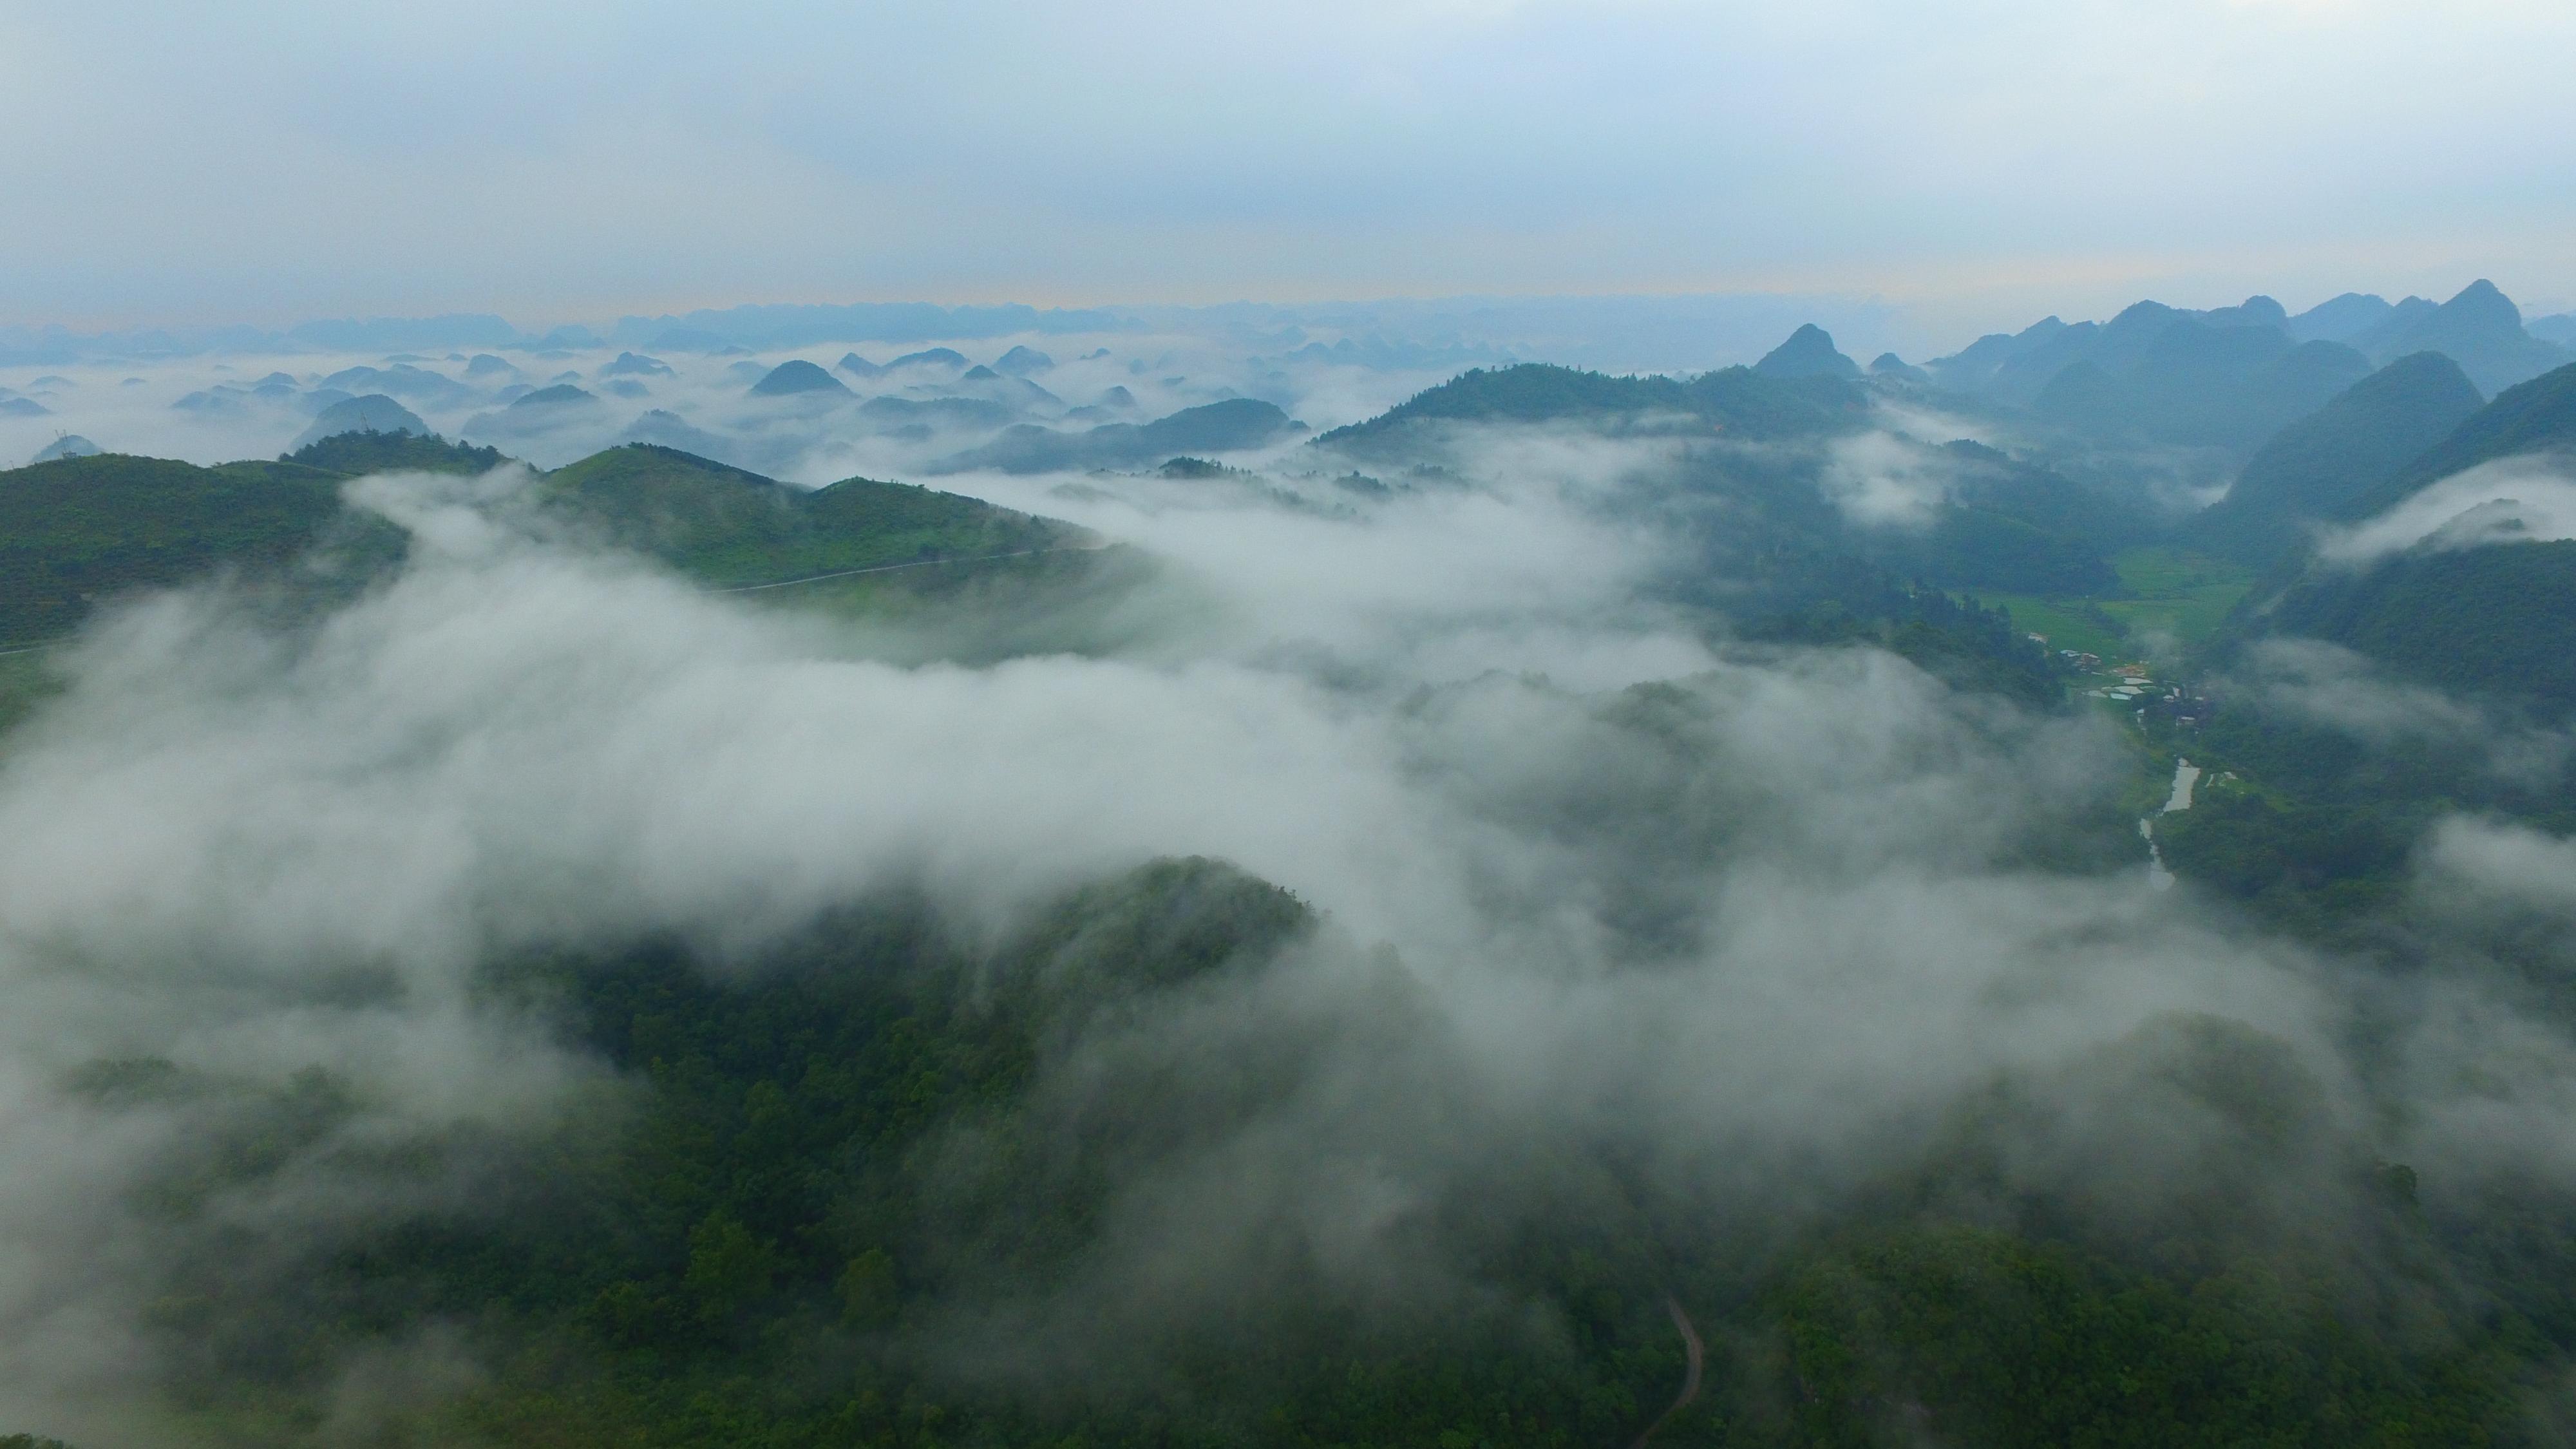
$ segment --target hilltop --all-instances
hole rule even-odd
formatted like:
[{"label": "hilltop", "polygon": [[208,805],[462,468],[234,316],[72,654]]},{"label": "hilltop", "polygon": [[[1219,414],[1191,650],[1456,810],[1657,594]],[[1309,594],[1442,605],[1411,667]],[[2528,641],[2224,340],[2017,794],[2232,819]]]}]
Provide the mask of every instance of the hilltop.
[{"label": "hilltop", "polygon": [[1923,364],[1932,390],[2029,415],[2085,437],[2221,449],[2241,457],[2373,371],[2413,354],[2432,352],[2450,359],[2485,396],[2576,360],[2576,354],[2527,331],[2517,306],[2483,279],[2440,304],[2418,297],[2391,304],[2375,296],[2347,294],[2292,317],[2272,298],[2256,296],[2236,306],[2196,311],[2141,300],[2104,323],[2043,319],[2018,333],[1986,335],[1958,353]]},{"label": "hilltop", "polygon": [[339,495],[345,474],[301,464],[244,462],[204,468],[181,462],[112,453],[55,459],[0,473],[0,642],[21,643],[68,635],[102,602],[131,591],[184,584],[226,570],[261,582],[284,579],[326,542],[343,542],[377,563],[400,548],[389,526],[344,515]]},{"label": "hilltop", "polygon": [[[334,595],[399,561],[405,542],[389,523],[343,506],[342,486],[361,474],[392,471],[480,472],[507,461],[499,452],[405,432],[355,432],[323,437],[279,461],[201,465],[111,454],[64,458],[0,472],[0,643],[44,640],[70,633],[98,607],[123,595],[231,574],[257,582]],[[854,478],[810,491],[665,447],[631,443],[537,477],[530,498],[539,515],[590,540],[643,553],[719,588],[767,584],[833,571],[1051,549],[1082,538],[1066,525],[921,487]]]},{"label": "hilltop", "polygon": [[648,554],[717,586],[744,587],[831,572],[944,559],[964,559],[1065,546],[1079,536],[1067,526],[964,497],[910,485],[855,478],[808,490],[666,447],[637,443],[613,448],[543,476],[538,497],[548,513],[613,544]]},{"label": "hilltop", "polygon": [[1471,371],[1422,392],[1373,418],[1330,431],[1315,439],[1317,447],[1361,455],[1400,451],[1411,442],[1436,435],[1444,424],[1501,422],[1527,424],[1568,422],[1667,429],[1686,424],[1694,431],[1757,440],[1826,434],[1853,429],[1866,419],[1866,395],[1851,381],[1828,375],[1772,376],[1747,368],[1728,368],[1685,380],[1668,377],[1609,375],[1535,363]]},{"label": "hilltop", "polygon": [[1255,399],[1233,399],[1189,408],[1145,424],[1104,423],[1080,432],[1066,432],[1025,423],[1007,427],[991,442],[932,463],[932,473],[982,471],[1025,473],[1142,466],[1183,454],[1217,454],[1259,449],[1308,431],[1273,404]]}]

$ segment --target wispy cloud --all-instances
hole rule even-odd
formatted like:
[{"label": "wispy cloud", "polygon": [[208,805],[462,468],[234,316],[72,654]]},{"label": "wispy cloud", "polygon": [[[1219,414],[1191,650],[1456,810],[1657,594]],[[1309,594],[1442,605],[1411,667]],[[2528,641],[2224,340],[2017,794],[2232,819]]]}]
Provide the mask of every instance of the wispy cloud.
[{"label": "wispy cloud", "polygon": [[2481,546],[2576,539],[2576,475],[2566,458],[2554,455],[2530,455],[2489,461],[2439,480],[2366,522],[2322,535],[2317,548],[2321,559],[2349,567],[2364,567],[2388,555],[2420,547],[2435,551],[2453,551]]}]

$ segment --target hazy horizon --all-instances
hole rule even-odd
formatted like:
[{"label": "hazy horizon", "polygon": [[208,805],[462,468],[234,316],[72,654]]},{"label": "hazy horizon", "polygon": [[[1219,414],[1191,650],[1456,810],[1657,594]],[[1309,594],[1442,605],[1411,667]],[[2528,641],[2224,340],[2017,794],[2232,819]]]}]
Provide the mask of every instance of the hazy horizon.
[{"label": "hazy horizon", "polygon": [[[2485,277],[2424,294],[2348,288],[2313,299],[2260,290],[2240,296],[2178,301],[2171,295],[2131,297],[2096,314],[2061,308],[2004,318],[1973,333],[1944,329],[1933,316],[1877,298],[1765,293],[1348,299],[1300,304],[1253,300],[1198,306],[1109,303],[1082,308],[924,300],[740,302],[676,312],[524,319],[471,309],[420,316],[369,314],[185,327],[162,324],[82,332],[64,324],[0,324],[0,369],[38,369],[79,359],[144,365],[182,356],[326,357],[495,348],[524,352],[602,346],[780,355],[844,345],[895,349],[1141,334],[1179,334],[1279,342],[1381,341],[1442,358],[1452,367],[1533,360],[1618,373],[1687,372],[1754,363],[1803,325],[1819,325],[1844,350],[1865,361],[1885,351],[1919,363],[1954,355],[1984,335],[2015,334],[2045,320],[2104,322],[2139,302],[2210,311],[2269,296],[2295,318],[2311,307],[2354,294],[2445,302]],[[2565,314],[2547,298],[2512,296],[2527,321]]]},{"label": "hazy horizon", "polygon": [[1035,15],[992,4],[879,7],[862,16],[797,4],[713,17],[582,4],[530,11],[475,2],[393,15],[295,3],[213,15],[25,4],[0,17],[0,48],[15,58],[0,182],[51,221],[0,239],[0,323],[97,329],[495,311],[533,325],[747,303],[869,300],[1134,306],[1391,298],[1785,295],[1879,302],[1958,342],[2044,315],[2105,316],[2141,296],[2201,308],[2267,291],[2295,310],[2346,290],[2442,297],[2482,275],[2544,312],[2576,299],[2576,143],[2551,115],[2576,12],[2535,2],[2451,7],[2435,27],[2379,0],[2205,0],[2165,7],[1991,3],[1930,16],[1867,0],[1780,14],[1742,5],[1417,0],[1389,5],[1059,7]]}]

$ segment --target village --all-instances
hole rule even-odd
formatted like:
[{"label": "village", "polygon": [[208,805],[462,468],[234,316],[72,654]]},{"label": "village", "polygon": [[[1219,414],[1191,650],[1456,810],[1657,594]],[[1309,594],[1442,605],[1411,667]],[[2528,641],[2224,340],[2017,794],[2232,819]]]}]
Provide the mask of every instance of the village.
[{"label": "village", "polygon": [[[2099,654],[2062,647],[2051,652],[2062,668],[2078,678],[2078,686],[2091,698],[2134,705],[2133,716],[2142,727],[2151,719],[2183,731],[2197,730],[2209,717],[2216,700],[2195,686],[2171,683],[2159,684],[2150,665],[2142,661],[2105,666]],[[2024,637],[2046,650],[2050,643],[2047,636],[2033,632]]]}]

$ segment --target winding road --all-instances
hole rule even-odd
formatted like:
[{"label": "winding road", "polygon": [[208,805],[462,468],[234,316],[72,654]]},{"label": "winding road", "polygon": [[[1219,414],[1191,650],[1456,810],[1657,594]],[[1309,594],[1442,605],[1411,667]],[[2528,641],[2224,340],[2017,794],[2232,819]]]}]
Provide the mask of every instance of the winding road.
[{"label": "winding road", "polygon": [[1667,1295],[1666,1305],[1673,1322],[1683,1339],[1686,1355],[1686,1372],[1679,1394],[1670,1406],[1637,1437],[1630,1449],[1642,1449],[1671,1418],[1696,1400],[1701,1388],[1704,1357],[1703,1345],[1692,1322],[1676,1298]]}]

